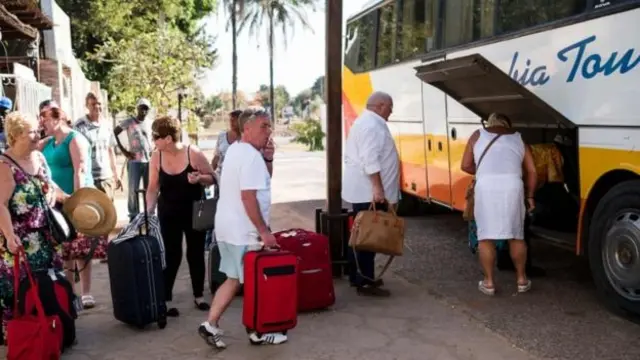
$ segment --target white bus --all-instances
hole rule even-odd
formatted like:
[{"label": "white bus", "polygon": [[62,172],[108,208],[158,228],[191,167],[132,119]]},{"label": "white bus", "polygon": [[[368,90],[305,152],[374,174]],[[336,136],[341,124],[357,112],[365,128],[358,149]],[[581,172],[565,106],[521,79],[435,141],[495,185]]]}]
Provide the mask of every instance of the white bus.
[{"label": "white bus", "polygon": [[464,209],[466,188],[471,178],[460,170],[461,159],[467,139],[491,112],[502,112],[509,116],[528,144],[555,146],[562,157],[562,178],[559,189],[547,183],[538,190],[536,200],[543,216],[532,225],[537,239],[543,239],[588,258],[596,287],[608,305],[626,315],[640,315],[640,0],[388,0],[376,2],[348,19],[343,70],[343,88],[345,132],[364,108],[367,97],[375,90],[388,92],[394,97],[394,111],[388,124],[401,155],[403,200],[401,206],[407,209],[420,201],[432,202],[456,210]]}]

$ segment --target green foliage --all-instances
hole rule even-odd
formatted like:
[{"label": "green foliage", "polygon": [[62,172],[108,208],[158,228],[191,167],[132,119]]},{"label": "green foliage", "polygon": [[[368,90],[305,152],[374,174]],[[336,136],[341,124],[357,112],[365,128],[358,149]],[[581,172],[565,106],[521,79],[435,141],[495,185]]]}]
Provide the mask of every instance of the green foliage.
[{"label": "green foliage", "polygon": [[[195,75],[203,68],[212,66],[217,56],[202,45],[204,41],[193,41],[178,30],[169,28],[161,31],[152,31],[139,34],[133,38],[118,40],[109,40],[97,48],[94,54],[89,55],[88,59],[97,62],[108,62],[112,65],[106,85],[110,89],[116,89],[111,94],[110,107],[116,110],[123,110],[132,111],[137,99],[142,96],[147,97],[157,109],[159,114],[165,113],[169,108],[177,108],[177,91],[181,86],[188,89],[195,88]],[[194,101],[197,97],[189,96],[183,102],[183,108],[194,108]]]},{"label": "green foliage", "polygon": [[[55,0],[71,20],[71,39],[75,56],[79,59],[87,78],[100,82],[106,86],[110,94],[114,94],[123,90],[112,86],[119,81],[111,81],[112,69],[116,64],[112,59],[106,59],[92,55],[106,44],[111,43],[129,42],[143,35],[156,32],[161,28],[165,26],[170,29],[177,29],[189,39],[198,42],[202,45],[209,40],[201,35],[202,29],[198,27],[197,22],[212,12],[217,6],[216,0],[96,0]],[[204,47],[209,48],[210,42]]]},{"label": "green foliage", "polygon": [[215,113],[218,109],[222,109],[224,107],[224,103],[220,96],[218,95],[213,95],[206,99],[204,106],[204,110],[206,114],[211,114]]},{"label": "green foliage", "polygon": [[291,130],[296,134],[292,141],[307,145],[309,151],[321,151],[325,149],[322,142],[325,136],[324,132],[322,130],[320,122],[314,119],[307,119],[303,121],[295,123],[291,126]]}]

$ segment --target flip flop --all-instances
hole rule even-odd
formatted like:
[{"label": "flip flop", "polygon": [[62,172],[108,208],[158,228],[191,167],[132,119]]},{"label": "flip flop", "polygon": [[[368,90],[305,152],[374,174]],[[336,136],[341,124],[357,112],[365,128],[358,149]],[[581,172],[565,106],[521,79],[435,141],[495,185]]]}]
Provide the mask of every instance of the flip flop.
[{"label": "flip flop", "polygon": [[518,293],[523,293],[528,292],[531,288],[532,284],[530,280],[526,280],[528,281],[524,284],[517,284],[517,289]]},{"label": "flip flop", "polygon": [[495,288],[493,287],[487,287],[484,282],[483,280],[480,280],[478,284],[478,290],[482,292],[482,293],[486,295],[491,296],[495,295]]}]

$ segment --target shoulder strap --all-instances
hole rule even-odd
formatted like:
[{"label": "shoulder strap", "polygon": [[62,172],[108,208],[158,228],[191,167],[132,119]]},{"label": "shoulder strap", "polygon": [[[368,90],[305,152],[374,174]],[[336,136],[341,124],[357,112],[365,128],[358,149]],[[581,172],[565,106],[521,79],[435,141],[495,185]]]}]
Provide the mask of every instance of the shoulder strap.
[{"label": "shoulder strap", "polygon": [[188,165],[191,165],[190,156],[190,143],[187,147],[187,155]]},{"label": "shoulder strap", "polygon": [[502,136],[502,134],[498,134],[498,135],[494,137],[483,151],[478,161],[478,164],[476,164],[476,173],[483,159],[487,152],[496,141],[497,140]]},{"label": "shoulder strap", "polygon": [[8,160],[17,168],[27,176],[32,176],[24,170],[12,157],[5,153],[4,152],[1,156],[7,159]]}]

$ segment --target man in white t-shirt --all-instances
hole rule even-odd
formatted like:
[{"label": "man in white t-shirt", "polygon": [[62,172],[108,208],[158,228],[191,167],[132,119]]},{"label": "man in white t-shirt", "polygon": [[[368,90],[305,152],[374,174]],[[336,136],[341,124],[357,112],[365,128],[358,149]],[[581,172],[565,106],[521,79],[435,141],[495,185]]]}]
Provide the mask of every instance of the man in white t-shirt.
[{"label": "man in white t-shirt", "polygon": [[[222,331],[219,327],[219,320],[244,281],[243,276],[243,257],[247,251],[261,248],[260,241],[266,247],[276,246],[276,240],[269,228],[269,213],[271,205],[271,179],[273,155],[273,146],[270,140],[271,130],[271,122],[268,114],[265,110],[247,109],[241,114],[239,120],[241,139],[230,145],[226,153],[220,181],[220,196],[217,207],[222,210],[216,212],[215,223],[215,234],[221,258],[219,270],[227,275],[227,280],[219,287],[214,296],[208,320],[200,325],[198,332],[209,344],[219,348],[227,347],[222,340]],[[279,333],[260,335],[251,332],[250,339],[253,344],[278,344],[286,341],[288,337]]]}]

